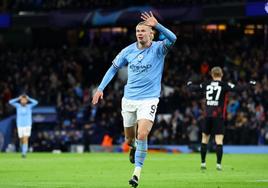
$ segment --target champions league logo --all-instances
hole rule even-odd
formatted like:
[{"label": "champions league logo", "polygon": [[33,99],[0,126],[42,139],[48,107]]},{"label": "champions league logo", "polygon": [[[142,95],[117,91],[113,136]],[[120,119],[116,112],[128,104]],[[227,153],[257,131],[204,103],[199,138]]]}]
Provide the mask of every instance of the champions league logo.
[{"label": "champions league logo", "polygon": [[265,8],[266,13],[268,13],[268,2],[266,3],[264,8]]}]

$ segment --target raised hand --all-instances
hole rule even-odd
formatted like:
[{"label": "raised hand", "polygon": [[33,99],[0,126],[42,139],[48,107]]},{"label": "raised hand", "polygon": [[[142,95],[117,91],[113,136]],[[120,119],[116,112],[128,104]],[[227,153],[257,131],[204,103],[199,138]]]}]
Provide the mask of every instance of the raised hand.
[{"label": "raised hand", "polygon": [[97,90],[93,97],[92,101],[92,105],[93,103],[94,105],[98,103],[99,99],[103,99],[103,93],[104,92]]},{"label": "raised hand", "polygon": [[156,26],[158,22],[156,18],[154,16],[152,12],[150,11],[149,13],[145,12],[141,13],[141,19],[145,21],[147,23],[145,24],[151,27],[155,27]]}]

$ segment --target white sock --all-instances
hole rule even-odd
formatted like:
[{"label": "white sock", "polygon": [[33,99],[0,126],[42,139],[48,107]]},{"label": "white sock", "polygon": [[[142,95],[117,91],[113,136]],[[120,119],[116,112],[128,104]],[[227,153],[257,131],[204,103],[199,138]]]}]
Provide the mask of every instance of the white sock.
[{"label": "white sock", "polygon": [[140,179],[141,169],[141,167],[135,167],[133,175],[135,175],[139,178],[137,179]]}]

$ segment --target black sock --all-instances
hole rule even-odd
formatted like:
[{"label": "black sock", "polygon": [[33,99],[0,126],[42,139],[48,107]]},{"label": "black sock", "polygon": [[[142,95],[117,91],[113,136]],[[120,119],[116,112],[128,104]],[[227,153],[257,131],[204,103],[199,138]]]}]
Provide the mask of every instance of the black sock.
[{"label": "black sock", "polygon": [[221,164],[223,152],[223,146],[221,145],[217,145],[216,151],[217,159],[217,164]]},{"label": "black sock", "polygon": [[207,150],[207,144],[203,144],[202,142],[201,147],[201,159],[202,163],[205,163]]},{"label": "black sock", "polygon": [[135,145],[135,140],[133,141],[129,144],[128,145],[132,148],[136,148]]}]

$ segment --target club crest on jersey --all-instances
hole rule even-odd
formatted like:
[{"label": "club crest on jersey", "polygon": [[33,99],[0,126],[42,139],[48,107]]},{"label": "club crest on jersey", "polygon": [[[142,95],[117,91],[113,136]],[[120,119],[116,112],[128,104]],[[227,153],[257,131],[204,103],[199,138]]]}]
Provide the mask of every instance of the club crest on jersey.
[{"label": "club crest on jersey", "polygon": [[139,60],[137,61],[142,61],[143,57],[144,58],[143,54],[139,54],[137,58]]}]

